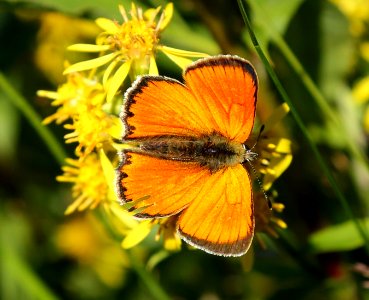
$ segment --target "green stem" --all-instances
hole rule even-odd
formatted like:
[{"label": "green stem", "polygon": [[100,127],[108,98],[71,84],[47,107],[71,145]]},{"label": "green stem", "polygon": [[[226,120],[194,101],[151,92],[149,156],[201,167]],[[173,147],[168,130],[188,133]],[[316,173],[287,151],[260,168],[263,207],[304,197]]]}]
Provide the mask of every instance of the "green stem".
[{"label": "green stem", "polygon": [[303,250],[298,248],[291,240],[288,233],[288,228],[286,229],[277,229],[278,235],[279,235],[278,240],[278,244],[283,250],[287,252],[292,259],[296,261],[301,268],[306,272],[310,274],[315,279],[319,280],[323,279],[325,275],[322,269],[318,265],[314,260],[314,262],[307,259]]},{"label": "green stem", "polygon": [[50,130],[46,126],[42,125],[42,119],[24,97],[21,96],[12,86],[5,77],[3,73],[0,72],[0,87],[5,93],[8,97],[11,102],[20,110],[36,131],[45,143],[56,160],[60,165],[63,165],[65,160],[66,154],[62,146],[54,136]]},{"label": "green stem", "polygon": [[170,300],[170,298],[158,284],[156,281],[148,271],[137,258],[130,250],[126,250],[126,252],[129,258],[132,267],[135,271],[136,273],[141,279],[145,284],[150,292],[152,297],[159,300]]},{"label": "green stem", "polygon": [[[137,258],[134,253],[130,250],[124,250],[128,257],[132,267],[135,272],[140,278],[151,294],[153,299],[164,300],[169,300],[170,298],[157,282],[152,275]],[[121,236],[118,235],[111,226],[109,219],[102,209],[96,209],[94,212],[99,219],[104,225],[107,231],[113,239],[120,243],[121,241]]]},{"label": "green stem", "polygon": [[[1,252],[1,268],[3,272],[2,276],[6,276],[7,277],[2,279],[3,283],[6,285],[7,279],[17,283],[19,285],[16,287],[12,286],[8,286],[3,287],[1,294],[5,299],[9,299],[13,293],[19,296],[23,294],[23,296],[34,299],[57,300],[58,298],[37,276],[30,268],[26,263],[26,262],[21,259],[19,255],[14,252],[14,250],[9,248],[6,243],[2,243]],[[12,288],[19,289],[16,291],[12,290]]]},{"label": "green stem", "polygon": [[331,185],[333,190],[347,214],[354,222],[357,229],[365,242],[365,247],[368,254],[369,254],[369,238],[365,230],[355,217],[346,199],[341,191],[330,170],[326,164],[317,147],[314,143],[313,140],[309,134],[307,129],[282,85],[264,53],[260,46],[258,41],[254,33],[250,22],[245,10],[242,0],[237,0],[243,18],[249,33],[252,42],[270,77],[274,83],[283,100],[289,105],[291,113],[304,136],[307,140],[324,174],[327,178]]},{"label": "green stem", "polygon": [[[265,27],[269,32],[271,37],[290,65],[299,76],[302,82],[325,116],[327,116],[336,127],[339,132],[344,132],[343,122],[341,122],[339,118],[329,105],[327,100],[324,97],[319,89],[292,51],[280,34],[273,30],[273,26],[268,26],[265,23]],[[366,168],[369,173],[369,163],[367,158],[365,154],[361,148],[357,146],[352,138],[348,135],[342,135],[345,140],[347,147],[347,149],[353,157],[356,157]],[[256,1],[255,0],[254,5],[257,6]],[[260,7],[256,8],[260,10]]]}]

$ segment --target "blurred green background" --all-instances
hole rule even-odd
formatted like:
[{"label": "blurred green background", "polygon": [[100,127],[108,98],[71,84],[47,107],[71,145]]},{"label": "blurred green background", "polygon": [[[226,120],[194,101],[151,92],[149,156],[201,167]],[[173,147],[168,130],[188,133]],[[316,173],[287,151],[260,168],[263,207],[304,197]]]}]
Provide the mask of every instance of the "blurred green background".
[{"label": "blurred green background", "polygon": [[[88,211],[64,217],[65,208],[72,202],[70,186],[56,182],[55,177],[61,173],[60,166],[22,110],[15,96],[10,93],[8,84],[27,101],[39,116],[40,121],[54,111],[49,102],[36,96],[36,90],[54,90],[64,80],[62,74],[64,60],[76,61],[75,54],[66,52],[65,47],[76,42],[93,42],[98,31],[91,21],[101,16],[121,21],[117,4],[130,8],[130,1],[100,0],[35,0],[29,1],[1,0],[0,5],[0,172],[1,183],[0,194],[0,265],[1,273],[0,298],[5,299],[151,299],[168,297],[172,299],[369,299],[369,264],[368,247],[358,232],[347,209],[343,207],[322,171],[307,141],[290,115],[285,120],[281,132],[293,141],[294,148],[292,165],[274,185],[279,194],[276,200],[287,207],[280,216],[288,225],[288,229],[279,231],[280,239],[264,238],[268,249],[262,249],[256,241],[249,259],[253,261],[251,270],[246,270],[245,259],[216,257],[199,251],[188,250],[185,244],[180,252],[168,254],[161,252],[162,245],[149,236],[142,244],[126,252],[113,240],[95,212]],[[353,213],[368,231],[369,194],[368,149],[369,119],[368,107],[369,93],[369,1],[254,0],[245,2],[253,27],[277,74],[324,159]],[[174,1],[175,11],[173,21],[162,36],[163,43],[168,46],[213,54],[224,53],[237,54],[250,60],[258,70],[260,85],[258,112],[260,119],[270,114],[282,100],[268,76],[251,43],[236,1],[206,0]],[[181,71],[159,56],[159,71],[165,75],[180,78]],[[64,128],[53,124],[48,127],[63,146]],[[318,89],[311,88],[299,70],[300,63]],[[144,7],[155,7],[165,2],[158,1],[141,1],[135,3]],[[64,148],[72,158],[74,149],[69,145]],[[339,121],[339,126],[333,122],[330,113]]]}]

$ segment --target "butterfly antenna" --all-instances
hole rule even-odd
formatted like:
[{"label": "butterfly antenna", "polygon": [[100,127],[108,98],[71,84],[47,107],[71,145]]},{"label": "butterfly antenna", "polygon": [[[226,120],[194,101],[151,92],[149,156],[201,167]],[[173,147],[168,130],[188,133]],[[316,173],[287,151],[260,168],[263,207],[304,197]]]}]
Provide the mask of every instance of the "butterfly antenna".
[{"label": "butterfly antenna", "polygon": [[[266,192],[264,188],[263,187],[262,182],[259,176],[259,174],[256,170],[254,166],[251,162],[257,155],[256,153],[247,158],[246,159],[247,163],[248,163],[259,186],[263,194],[265,199],[267,202],[269,209],[272,209],[272,204],[270,198],[268,197]],[[252,153],[252,148],[253,150],[256,146],[265,128],[265,126],[266,125],[262,124],[259,131],[257,138],[254,144],[251,148],[249,148],[246,146],[248,152],[251,153]]]},{"label": "butterfly antenna", "polygon": [[246,160],[250,167],[253,173],[254,177],[255,177],[260,189],[262,192],[270,210],[272,209],[272,205],[271,201],[266,192],[264,188],[263,189],[263,185],[258,173],[254,166],[251,162],[251,160]]},{"label": "butterfly antenna", "polygon": [[259,130],[259,132],[256,140],[254,144],[249,150],[251,150],[256,147],[257,144],[261,136],[261,135],[265,128],[265,126],[266,125],[262,124]]}]

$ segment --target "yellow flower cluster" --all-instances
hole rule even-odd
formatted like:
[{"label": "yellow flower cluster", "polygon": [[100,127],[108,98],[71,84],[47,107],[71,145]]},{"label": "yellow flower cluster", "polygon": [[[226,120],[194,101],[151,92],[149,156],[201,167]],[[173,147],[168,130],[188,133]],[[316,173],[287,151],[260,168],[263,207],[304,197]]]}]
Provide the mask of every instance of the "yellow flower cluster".
[{"label": "yellow flower cluster", "polygon": [[66,210],[66,214],[87,209],[94,209],[101,204],[115,228],[121,234],[126,236],[122,243],[123,247],[130,248],[142,240],[151,230],[153,226],[159,224],[160,228],[160,235],[164,235],[165,247],[172,250],[179,249],[180,243],[173,226],[169,226],[170,222],[166,220],[140,223],[133,218],[131,213],[123,210],[116,201],[113,183],[115,174],[113,164],[117,158],[116,151],[113,146],[113,140],[120,138],[123,132],[122,123],[118,116],[120,109],[121,101],[114,101],[121,92],[124,81],[128,78],[133,82],[138,75],[148,74],[159,75],[155,59],[156,53],[160,51],[165,54],[182,69],[193,61],[189,58],[203,57],[207,54],[182,50],[169,47],[160,44],[160,35],[170,22],[173,12],[173,6],[170,2],[162,11],[160,7],[144,11],[132,4],[129,16],[123,6],[118,6],[123,19],[122,23],[104,18],[98,18],[95,23],[103,31],[96,37],[96,44],[77,44],[69,46],[67,50],[98,54],[96,58],[79,62],[67,66],[64,71],[66,82],[58,87],[57,91],[38,91],[38,95],[52,100],[51,105],[57,107],[56,112],[43,120],[44,125],[54,122],[58,124],[64,124],[64,128],[70,131],[64,137],[66,143],[76,144],[75,151],[76,159],[66,159],[67,166],[62,167],[64,174],[57,177],[57,181],[73,183],[72,195],[75,200]]},{"label": "yellow flower cluster", "polygon": [[72,65],[65,70],[63,74],[93,69],[104,66],[103,73],[102,82],[107,94],[107,102],[111,101],[126,78],[129,74],[132,81],[139,75],[145,74],[158,75],[158,71],[155,59],[158,50],[165,54],[178,65],[183,68],[192,61],[186,57],[204,57],[208,54],[187,51],[171,48],[166,46],[160,45],[160,34],[167,26],[172,18],[173,10],[173,6],[171,2],[165,7],[157,22],[156,20],[161,8],[149,9],[144,13],[141,8],[137,8],[132,2],[131,15],[131,19],[129,19],[125,10],[121,5],[119,8],[124,21],[122,24],[116,22],[105,18],[98,18],[95,23],[104,31],[97,37],[95,45],[89,44],[74,44],[67,49],[75,51],[100,53],[100,57]]}]

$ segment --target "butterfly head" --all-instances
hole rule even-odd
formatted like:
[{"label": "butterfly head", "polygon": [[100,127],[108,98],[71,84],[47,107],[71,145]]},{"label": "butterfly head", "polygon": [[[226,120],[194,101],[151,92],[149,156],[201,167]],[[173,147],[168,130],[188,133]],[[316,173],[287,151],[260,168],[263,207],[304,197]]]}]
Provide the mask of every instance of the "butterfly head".
[{"label": "butterfly head", "polygon": [[244,151],[243,158],[243,162],[247,162],[249,163],[253,161],[258,158],[258,153],[252,151],[254,147],[250,148],[245,144],[243,144]]}]

